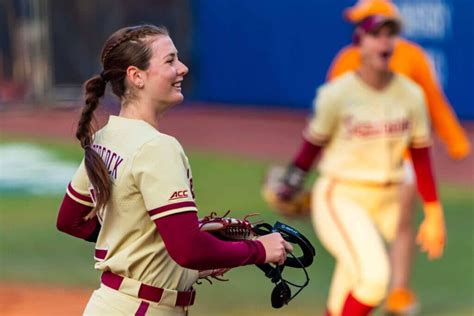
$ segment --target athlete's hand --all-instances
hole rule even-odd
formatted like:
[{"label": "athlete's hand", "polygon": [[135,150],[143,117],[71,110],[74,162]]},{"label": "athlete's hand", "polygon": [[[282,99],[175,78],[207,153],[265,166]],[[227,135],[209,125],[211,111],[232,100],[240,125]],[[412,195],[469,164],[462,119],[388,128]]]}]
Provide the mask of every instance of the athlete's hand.
[{"label": "athlete's hand", "polygon": [[446,231],[443,210],[441,205],[437,202],[431,202],[429,203],[425,203],[424,207],[425,217],[419,228],[416,240],[423,252],[427,252],[428,258],[431,260],[439,258],[442,256],[446,240]]},{"label": "athlete's hand", "polygon": [[281,265],[285,262],[287,256],[287,252],[292,252],[293,250],[292,245],[283,239],[280,233],[274,233],[262,236],[257,239],[261,242],[264,247],[266,254],[265,263],[272,263],[276,264]]},{"label": "athlete's hand", "polygon": [[310,215],[311,196],[309,191],[304,189],[304,180],[306,176],[306,172],[290,165],[290,166],[286,168],[281,166],[273,165],[267,171],[262,188],[262,197],[271,209],[275,211],[280,215],[287,217],[302,217]]},{"label": "athlete's hand", "polygon": [[277,188],[276,192],[280,199],[284,201],[291,201],[296,195],[302,191],[307,172],[291,164],[286,168],[286,169],[280,182]]}]

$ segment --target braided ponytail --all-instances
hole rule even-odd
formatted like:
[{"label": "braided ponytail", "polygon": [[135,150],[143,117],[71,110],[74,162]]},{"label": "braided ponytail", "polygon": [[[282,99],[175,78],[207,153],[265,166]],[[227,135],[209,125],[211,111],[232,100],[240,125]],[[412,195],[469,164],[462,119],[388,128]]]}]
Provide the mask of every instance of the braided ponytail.
[{"label": "braided ponytail", "polygon": [[92,147],[94,130],[92,123],[94,116],[94,112],[99,104],[100,98],[105,94],[106,82],[101,76],[94,76],[85,83],[85,105],[82,110],[76,133],[76,138],[80,141],[81,145],[85,152],[85,156],[84,160],[85,164],[85,168],[89,179],[95,191],[95,196],[96,202],[95,211],[99,210],[105,206],[110,196],[110,180],[108,172],[104,162]]},{"label": "braided ponytail", "polygon": [[92,147],[94,134],[95,131],[91,123],[94,116],[93,114],[99,104],[99,100],[104,95],[107,82],[110,82],[112,91],[123,101],[126,90],[125,80],[126,70],[128,66],[132,65],[142,69],[148,69],[152,53],[151,52],[149,42],[144,39],[149,36],[168,35],[166,28],[150,25],[140,25],[136,26],[123,28],[112,34],[106,42],[102,51],[101,58],[103,69],[100,75],[94,76],[85,83],[85,105],[82,110],[77,129],[76,136],[85,152],[85,166],[88,177],[95,191],[95,198],[96,204],[95,208],[88,217],[92,216],[106,205],[111,195],[111,180],[105,164],[101,158]]}]

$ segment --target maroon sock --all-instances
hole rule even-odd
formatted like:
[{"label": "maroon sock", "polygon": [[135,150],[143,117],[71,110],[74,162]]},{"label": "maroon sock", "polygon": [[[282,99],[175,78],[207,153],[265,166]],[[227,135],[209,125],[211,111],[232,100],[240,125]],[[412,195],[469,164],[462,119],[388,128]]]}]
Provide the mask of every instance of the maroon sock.
[{"label": "maroon sock", "polygon": [[369,315],[369,313],[373,310],[374,306],[367,305],[362,303],[355,298],[350,292],[348,296],[349,297],[347,297],[343,307],[342,314],[340,315],[345,316],[364,316]]}]

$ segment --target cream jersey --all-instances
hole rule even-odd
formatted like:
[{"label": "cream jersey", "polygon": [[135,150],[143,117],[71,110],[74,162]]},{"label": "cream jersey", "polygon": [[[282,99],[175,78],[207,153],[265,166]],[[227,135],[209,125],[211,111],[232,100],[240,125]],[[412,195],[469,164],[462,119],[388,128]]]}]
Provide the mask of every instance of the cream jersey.
[{"label": "cream jersey", "polygon": [[[169,255],[153,220],[181,212],[197,211],[192,188],[192,175],[188,160],[181,146],[175,138],[161,133],[144,121],[111,116],[106,126],[96,133],[93,148],[100,155],[107,166],[112,183],[111,197],[105,208],[99,211],[97,215],[102,226],[96,245],[95,260],[95,269],[109,271],[157,287],[181,291],[188,290],[198,278],[198,272],[179,266]],[[76,197],[81,195],[95,197],[82,162],[71,183],[72,188],[80,195],[68,191],[68,196],[81,203],[87,205],[91,204]]]},{"label": "cream jersey", "polygon": [[324,85],[319,89],[314,103],[315,113],[304,133],[304,137],[314,144],[326,146],[319,167],[320,173],[334,178],[352,181],[382,183],[401,182],[404,176],[403,161],[404,155],[408,147],[424,147],[430,145],[430,129],[422,90],[413,82],[404,76],[395,74],[387,87],[382,90],[376,90],[367,85],[355,72],[350,72],[337,79]]}]

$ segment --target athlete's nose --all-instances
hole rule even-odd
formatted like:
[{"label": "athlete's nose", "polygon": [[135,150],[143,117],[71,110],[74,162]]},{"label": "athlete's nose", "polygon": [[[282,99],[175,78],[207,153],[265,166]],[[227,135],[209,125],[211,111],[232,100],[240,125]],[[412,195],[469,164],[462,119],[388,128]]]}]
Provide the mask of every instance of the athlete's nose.
[{"label": "athlete's nose", "polygon": [[188,73],[189,69],[188,68],[185,64],[180,61],[178,61],[179,63],[178,71],[178,75],[183,76],[184,76]]}]

